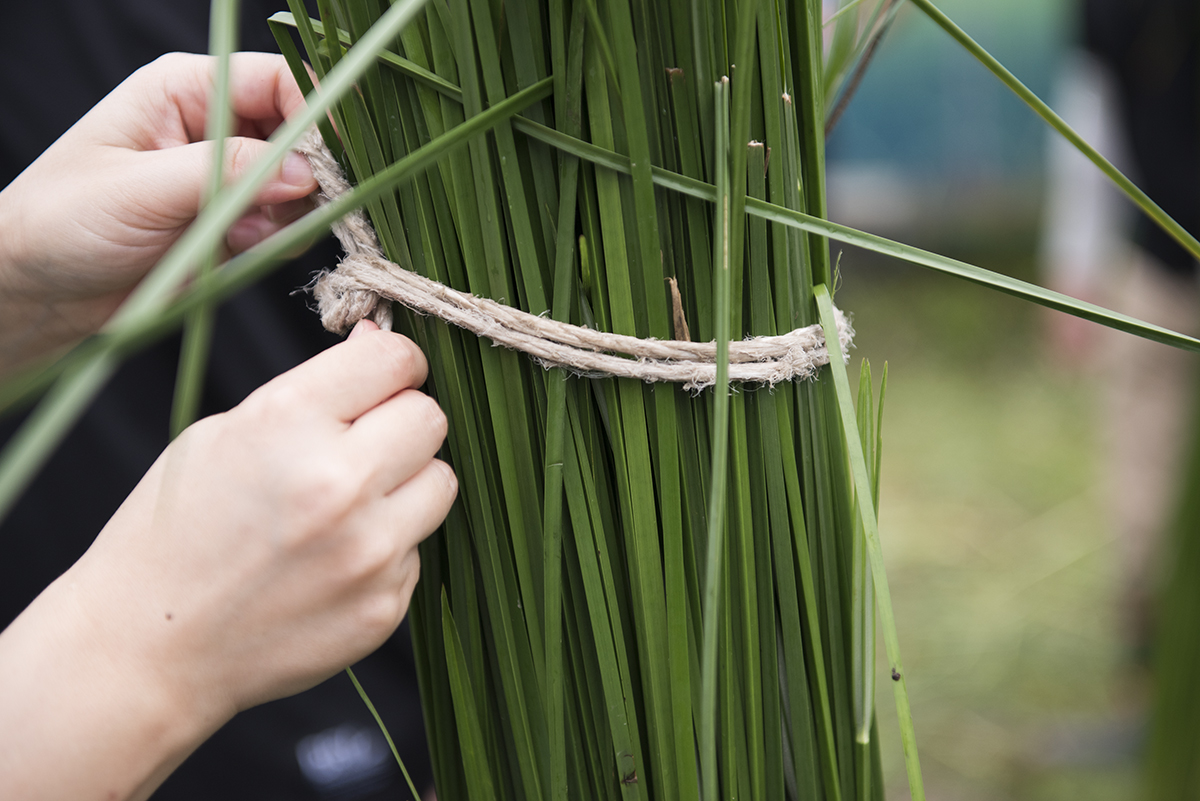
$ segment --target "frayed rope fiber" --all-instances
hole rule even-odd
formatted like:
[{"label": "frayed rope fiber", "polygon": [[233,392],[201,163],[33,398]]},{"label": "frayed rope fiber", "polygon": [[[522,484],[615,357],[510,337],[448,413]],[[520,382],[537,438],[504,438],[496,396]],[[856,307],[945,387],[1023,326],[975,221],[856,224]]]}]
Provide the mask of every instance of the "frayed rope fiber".
[{"label": "frayed rope fiber", "polygon": [[[333,230],[347,254],[336,269],[319,274],[313,288],[324,328],[342,334],[368,316],[385,329],[391,329],[393,300],[417,313],[435,317],[511,349],[525,353],[546,368],[559,367],[584,377],[625,377],[650,382],[680,383],[694,391],[716,384],[716,343],[645,339],[599,331],[533,315],[503,304],[453,289],[400,267],[385,257],[363,211],[355,210],[333,225]],[[822,328],[816,324],[781,335],[754,337],[729,343],[730,381],[773,385],[786,381],[811,377],[817,368],[829,362]],[[302,141],[297,149],[308,158],[320,187],[316,202],[322,206],[351,190],[339,165],[315,128]],[[854,331],[840,310],[835,309],[842,352],[847,355]]]}]

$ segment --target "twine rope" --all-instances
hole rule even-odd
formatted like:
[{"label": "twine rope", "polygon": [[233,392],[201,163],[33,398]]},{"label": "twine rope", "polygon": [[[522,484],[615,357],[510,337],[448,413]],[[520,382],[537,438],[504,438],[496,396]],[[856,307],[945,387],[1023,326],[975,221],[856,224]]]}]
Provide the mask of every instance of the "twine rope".
[{"label": "twine rope", "polygon": [[[716,343],[647,339],[594,330],[527,313],[499,302],[454,289],[400,267],[385,257],[363,210],[354,210],[332,227],[346,254],[336,269],[319,274],[313,285],[322,323],[330,332],[343,333],[368,316],[386,330],[392,327],[392,300],[417,313],[441,319],[505,347],[528,354],[545,368],[559,367],[583,377],[625,377],[650,382],[680,383],[694,392],[716,384]],[[822,329],[815,324],[776,336],[759,336],[729,343],[729,380],[770,385],[810,377],[829,360]],[[323,205],[350,191],[350,184],[315,128],[301,142],[297,149],[308,159],[319,185],[316,204]],[[835,309],[842,351],[847,357],[854,331],[840,310]]]}]

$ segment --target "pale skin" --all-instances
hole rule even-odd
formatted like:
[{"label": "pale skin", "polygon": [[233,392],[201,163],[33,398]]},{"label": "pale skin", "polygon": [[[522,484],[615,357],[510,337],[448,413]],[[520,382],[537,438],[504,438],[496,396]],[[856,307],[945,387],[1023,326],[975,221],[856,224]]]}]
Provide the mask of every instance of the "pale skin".
[{"label": "pale skin", "polygon": [[[233,410],[197,422],[167,448],[78,562],[48,588],[0,635],[0,799],[145,799],[195,748],[240,710],[309,688],[373,651],[396,629],[405,614],[419,571],[417,547],[443,520],[458,488],[452,470],[434,457],[446,434],[446,419],[435,402],[418,390],[426,378],[426,360],[410,341],[364,322],[343,342],[262,387]],[[206,180],[210,147],[200,140],[214,63],[205,57],[171,55],[137,72],[83,119],[0,195],[0,354],[0,372],[59,349],[98,328],[196,215]],[[280,57],[239,53],[234,62],[234,97],[242,140],[234,141],[228,173],[236,177],[265,147],[262,139],[303,102]],[[230,253],[249,247],[305,210],[313,179],[303,164],[265,186],[254,209],[228,235]],[[123,176],[123,191],[112,190],[115,175]]]}]

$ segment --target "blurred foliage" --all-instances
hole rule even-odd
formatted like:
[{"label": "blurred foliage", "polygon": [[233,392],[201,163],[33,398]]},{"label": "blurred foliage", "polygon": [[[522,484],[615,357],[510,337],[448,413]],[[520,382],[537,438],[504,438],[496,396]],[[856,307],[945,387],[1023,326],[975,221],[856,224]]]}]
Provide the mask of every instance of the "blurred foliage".
[{"label": "blurred foliage", "polygon": [[[1043,310],[863,253],[846,251],[842,258],[840,303],[855,312],[856,358],[887,359],[892,369],[885,433],[880,525],[901,635],[907,654],[917,733],[930,799],[1119,799],[1135,797],[1140,736],[1136,687],[1127,683],[1117,627],[1115,534],[1104,514],[1097,421],[1099,386],[1094,378],[1060,371],[1043,358],[1038,337]],[[1034,270],[1033,229],[1006,231],[1001,237],[978,232],[921,244],[1018,276]],[[890,790],[899,797],[903,788],[902,756],[885,744],[883,757]],[[880,725],[887,726],[891,712],[880,705]]]},{"label": "blurred foliage", "polygon": [[[905,8],[884,41],[852,104],[828,142],[830,163],[853,161],[885,162],[929,182],[957,179],[1010,179],[1039,173],[1046,128],[1028,108],[915,8]],[[937,5],[1042,97],[1048,97],[1056,64],[1072,29],[1072,4],[1066,0],[1007,0],[1003,3],[974,0],[944,0]]]}]

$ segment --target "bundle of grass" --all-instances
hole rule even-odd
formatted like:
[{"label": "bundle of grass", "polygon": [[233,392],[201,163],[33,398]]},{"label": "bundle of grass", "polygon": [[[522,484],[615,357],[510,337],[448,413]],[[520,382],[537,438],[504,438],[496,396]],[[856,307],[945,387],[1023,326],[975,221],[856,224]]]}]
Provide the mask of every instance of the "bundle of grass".
[{"label": "bundle of grass", "polygon": [[[207,334],[204,308],[252,280],[356,207],[366,207],[384,255],[402,270],[562,323],[649,340],[713,341],[712,389],[548,371],[524,356],[432,319],[402,313],[397,321],[429,354],[432,389],[450,417],[449,457],[460,475],[461,496],[442,533],[423,547],[423,575],[411,612],[438,792],[442,798],[879,798],[883,794],[874,717],[875,609],[882,627],[913,798],[924,797],[876,525],[881,407],[865,365],[855,411],[831,295],[835,282],[827,239],[858,245],[1162,342],[1200,351],[1200,342],[1007,277],[824,220],[824,127],[899,4],[847,0],[823,63],[821,4],[752,0],[505,0],[324,0],[320,22],[306,18],[299,3],[271,23],[302,87],[313,86],[291,34],[296,29],[320,82],[305,111],[275,134],[273,152],[237,184],[217,191],[202,215],[100,334],[54,364],[37,366],[0,387],[0,412],[48,389],[48,395],[0,457],[0,516],[124,355],[192,315],[176,427],[187,424]],[[353,189],[217,270],[200,270],[272,168],[314,123],[354,184]],[[828,364],[812,379],[730,389],[729,341],[810,328],[824,332]],[[912,1],[1105,170],[1143,209],[1199,255],[1198,244],[927,0]],[[232,49],[233,0],[214,1],[225,35],[213,37],[219,56]]]},{"label": "bundle of grass", "polygon": [[[720,796],[870,798],[883,794],[874,726],[874,599],[864,537],[873,536],[878,439],[867,367],[862,382],[862,452],[837,335],[820,379],[730,393],[725,361],[718,359],[715,389],[701,392],[626,378],[574,378],[436,321],[405,315],[398,322],[431,356],[431,388],[450,416],[449,457],[461,476],[461,501],[445,528],[422,552],[423,578],[411,615],[439,792],[444,798],[691,798]],[[819,4],[566,2],[494,4],[457,0],[432,5],[404,31],[333,114],[325,140],[360,184],[486,109],[522,96],[525,110],[407,185],[367,206],[384,253],[402,269],[560,321],[643,338],[728,342],[822,324],[835,333],[829,248],[823,239],[767,218],[788,211],[824,217],[823,147],[827,97]],[[280,14],[272,22],[301,82],[308,80],[287,29],[296,25],[316,74],[322,77],[385,11],[383,3],[330,1],[320,21]],[[846,14],[829,83],[852,62],[859,21]],[[904,673],[894,652],[892,677],[903,701]]]}]

